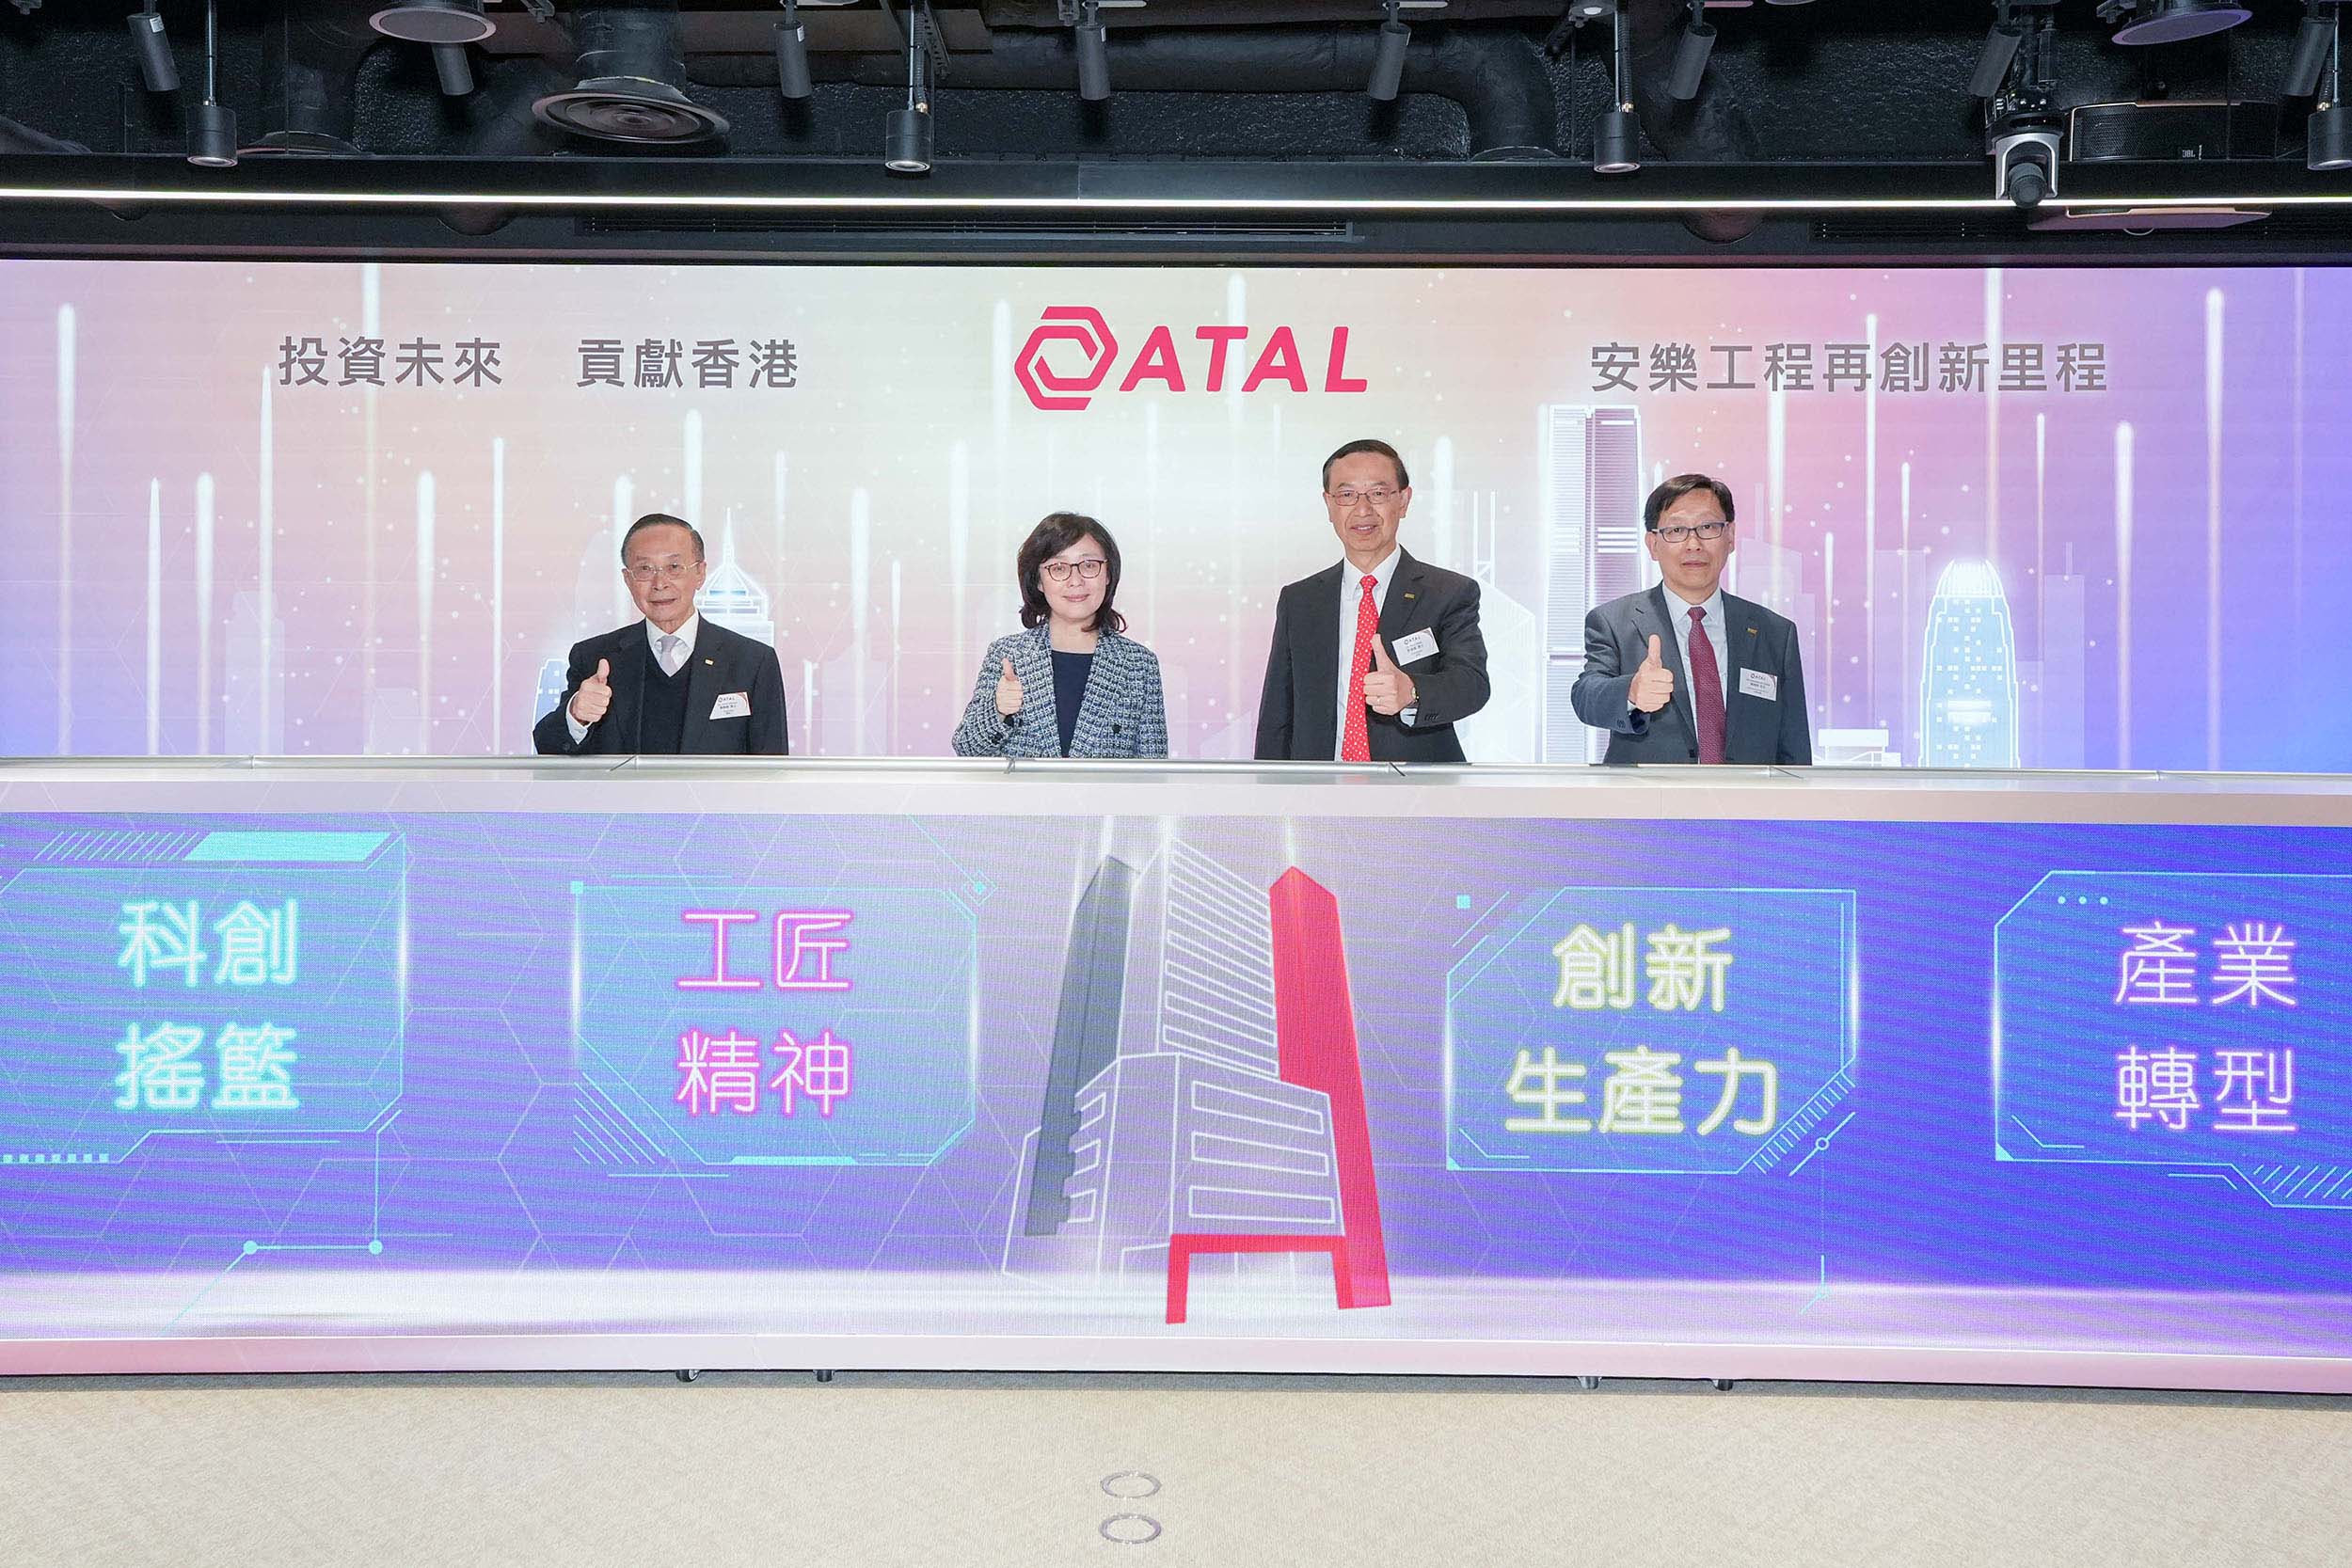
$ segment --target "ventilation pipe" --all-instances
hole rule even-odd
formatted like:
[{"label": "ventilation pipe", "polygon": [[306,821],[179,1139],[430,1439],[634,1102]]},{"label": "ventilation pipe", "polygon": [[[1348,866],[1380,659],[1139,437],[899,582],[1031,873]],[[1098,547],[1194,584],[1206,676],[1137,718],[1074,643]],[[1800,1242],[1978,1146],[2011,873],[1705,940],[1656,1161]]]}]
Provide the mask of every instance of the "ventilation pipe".
[{"label": "ventilation pipe", "polygon": [[[582,0],[573,18],[577,80],[571,88],[543,96],[533,105],[534,114],[546,125],[592,141],[636,146],[685,146],[724,135],[727,120],[687,97],[676,0]],[[765,61],[771,82],[775,79],[772,56]]]}]

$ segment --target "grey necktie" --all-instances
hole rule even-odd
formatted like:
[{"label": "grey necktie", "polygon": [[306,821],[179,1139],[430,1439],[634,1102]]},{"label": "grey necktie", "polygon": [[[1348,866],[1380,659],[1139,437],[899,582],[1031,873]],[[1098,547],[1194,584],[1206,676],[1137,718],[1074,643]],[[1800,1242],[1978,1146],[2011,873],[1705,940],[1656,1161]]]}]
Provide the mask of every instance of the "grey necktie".
[{"label": "grey necktie", "polygon": [[676,653],[682,641],[674,634],[663,634],[657,641],[657,656],[665,674],[674,676],[680,663]]}]

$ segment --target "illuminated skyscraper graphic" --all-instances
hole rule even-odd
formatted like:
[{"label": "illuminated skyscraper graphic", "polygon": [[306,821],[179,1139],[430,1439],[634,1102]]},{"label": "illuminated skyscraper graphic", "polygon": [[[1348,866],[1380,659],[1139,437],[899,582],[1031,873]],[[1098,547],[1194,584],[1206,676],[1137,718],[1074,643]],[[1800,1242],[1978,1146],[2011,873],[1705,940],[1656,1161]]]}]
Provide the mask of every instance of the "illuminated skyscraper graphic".
[{"label": "illuminated skyscraper graphic", "polygon": [[1640,509],[1644,499],[1640,419],[1635,408],[1549,405],[1542,412],[1547,597],[1544,613],[1545,688],[1542,758],[1547,762],[1590,761],[1599,737],[1576,718],[1569,696],[1583,666],[1583,620],[1592,607],[1642,587],[1646,578]]},{"label": "illuminated skyscraper graphic", "polygon": [[[1182,1284],[1194,1254],[1315,1250],[1331,1255],[1342,1305],[1384,1305],[1389,1291],[1335,902],[1299,871],[1288,871],[1269,895],[1184,843],[1172,841],[1142,871],[1106,856],[1089,883],[1074,912],[1039,1131],[1025,1143],[1004,1263],[1009,1272],[1101,1282],[1169,1276],[1169,1312],[1182,1317]],[[1291,949],[1278,958],[1278,924]]]},{"label": "illuminated skyscraper graphic", "polygon": [[549,658],[541,662],[533,703],[533,722],[553,711],[562,699],[567,681],[565,661],[559,658]]},{"label": "illuminated skyscraper graphic", "polygon": [[1983,561],[1961,560],[1945,567],[1930,608],[1923,652],[1921,766],[1935,768],[2016,768],[2019,764],[2019,691],[2014,635],[2003,589],[1994,568]]},{"label": "illuminated skyscraper graphic", "polygon": [[776,639],[770,596],[739,564],[731,516],[724,528],[720,562],[696,595],[696,609],[703,618],[745,637],[772,646]]}]

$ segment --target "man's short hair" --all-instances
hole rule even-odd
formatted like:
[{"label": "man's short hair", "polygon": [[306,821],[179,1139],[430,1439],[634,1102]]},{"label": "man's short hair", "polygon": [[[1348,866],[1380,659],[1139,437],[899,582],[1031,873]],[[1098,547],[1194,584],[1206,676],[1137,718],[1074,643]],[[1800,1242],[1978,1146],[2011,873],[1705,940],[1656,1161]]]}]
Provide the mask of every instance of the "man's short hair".
[{"label": "man's short hair", "polygon": [[1384,441],[1367,438],[1349,442],[1332,452],[1323,466],[1323,483],[1326,490],[1329,487],[1331,467],[1341,459],[1354,455],[1370,453],[1384,456],[1390,460],[1395,469],[1397,485],[1400,489],[1410,488],[1410,483],[1404,462],[1394,448]]},{"label": "man's short hair", "polygon": [[1707,475],[1692,473],[1668,479],[1654,489],[1645,502],[1644,514],[1645,531],[1655,531],[1663,512],[1690,494],[1702,490],[1709,492],[1717,502],[1726,524],[1737,522],[1732,492],[1725,483]]},{"label": "man's short hair", "polygon": [[642,531],[659,527],[675,527],[684,529],[692,539],[697,562],[707,560],[707,555],[704,541],[698,531],[679,517],[662,513],[650,513],[637,518],[624,534],[620,548],[622,559],[626,563],[629,541]]}]

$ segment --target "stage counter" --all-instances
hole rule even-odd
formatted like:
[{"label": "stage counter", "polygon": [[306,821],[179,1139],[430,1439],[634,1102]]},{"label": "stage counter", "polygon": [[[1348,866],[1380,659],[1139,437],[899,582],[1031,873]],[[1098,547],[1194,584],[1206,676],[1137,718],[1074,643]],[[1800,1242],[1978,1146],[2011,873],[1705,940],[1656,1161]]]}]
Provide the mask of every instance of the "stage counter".
[{"label": "stage counter", "polygon": [[1925,1380],[2352,1391],[2352,779],[2231,775],[600,760],[464,763],[259,760],[0,764],[0,1372],[765,1367],[1308,1370]]}]

